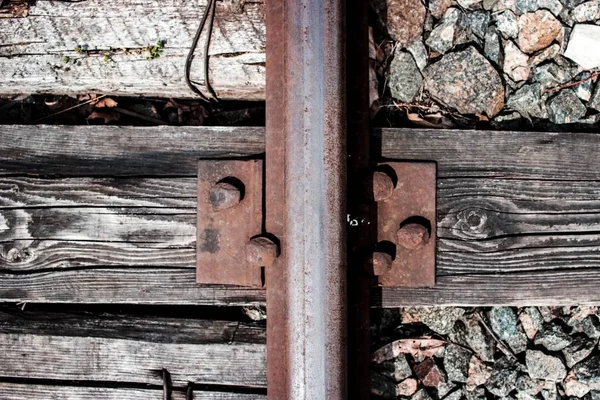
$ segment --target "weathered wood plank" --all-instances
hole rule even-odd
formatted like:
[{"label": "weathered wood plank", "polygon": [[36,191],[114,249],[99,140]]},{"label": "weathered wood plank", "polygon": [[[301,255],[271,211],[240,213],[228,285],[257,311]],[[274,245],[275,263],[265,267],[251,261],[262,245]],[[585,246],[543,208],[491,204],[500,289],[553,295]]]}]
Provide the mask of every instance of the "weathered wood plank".
[{"label": "weathered wood plank", "polygon": [[558,270],[546,272],[532,272],[493,274],[476,274],[438,277],[435,288],[414,288],[378,289],[373,292],[372,301],[372,306],[377,307],[421,306],[444,305],[472,306],[513,305],[525,306],[530,305],[561,305],[600,304],[600,269],[596,267],[583,270]]},{"label": "weathered wood plank", "polygon": [[[239,341],[234,324],[222,321],[199,321],[181,318],[146,317],[148,318],[109,315],[69,316],[65,314],[57,314],[58,320],[45,319],[35,312],[9,315],[3,314],[0,318],[3,328],[0,334],[0,375],[5,379],[35,379],[129,384],[162,385],[162,370],[167,369],[175,386],[183,387],[188,383],[227,385],[249,387],[265,387],[265,357],[264,328],[256,327],[254,331],[241,327]],[[192,332],[193,328],[206,330],[198,332],[195,339]],[[169,332],[169,327],[172,331],[181,328],[182,332]],[[244,337],[250,336],[252,340],[245,342]],[[98,330],[93,329],[94,322],[99,326]]]},{"label": "weathered wood plank", "polygon": [[4,306],[0,310],[0,331],[4,333],[33,335],[91,337],[110,339],[134,340],[157,343],[186,344],[208,344],[212,343],[223,344],[241,343],[266,344],[265,326],[233,321],[195,319],[186,314],[185,317],[170,317],[139,314],[117,314],[105,312],[79,311],[68,310],[64,311],[33,310]]},{"label": "weathered wood plank", "polygon": [[0,301],[45,302],[188,304],[204,304],[217,305],[250,304],[264,301],[264,293],[259,290],[199,286],[195,282],[196,198],[196,178],[78,178],[44,179],[29,177],[0,177]]},{"label": "weathered wood plank", "polygon": [[90,126],[64,126],[38,125],[22,126],[0,125],[0,175],[21,175],[26,174],[80,176],[125,176],[129,175],[158,176],[185,176],[194,177],[197,173],[197,160],[201,158],[221,158],[256,155],[264,152],[264,128],[244,127],[173,127],[165,126],[148,128],[142,127]]},{"label": "weathered wood plank", "polygon": [[383,157],[410,160],[435,160],[438,165],[437,199],[438,209],[437,285],[433,289],[385,289],[374,295],[374,303],[387,307],[406,305],[562,304],[600,303],[596,288],[600,281],[600,157],[600,134],[577,133],[503,132],[383,129],[379,131]]},{"label": "weathered wood plank", "polygon": [[[0,397],[7,399],[64,400],[87,400],[92,399],[115,400],[162,400],[162,390],[154,389],[124,388],[83,387],[69,386],[56,386],[33,384],[11,383],[0,382]],[[205,400],[261,400],[266,399],[266,395],[225,392],[214,392],[202,390],[194,390],[194,398]],[[184,390],[173,390],[171,400],[183,400],[186,398]]]},{"label": "weathered wood plank", "polygon": [[161,372],[164,367],[170,372],[173,384],[181,386],[189,382],[257,387],[266,386],[265,369],[265,346],[256,344],[229,345],[225,344],[204,344],[198,345],[154,343],[127,340],[86,337],[48,336],[0,333],[0,343],[3,350],[0,354],[0,374],[4,376],[34,379],[80,380],[107,382],[122,382],[160,385],[162,381]]},{"label": "weathered wood plank", "polygon": [[[74,2],[60,2],[41,0],[32,5],[28,18],[0,19],[0,69],[3,73],[1,94],[28,93],[57,93],[64,94],[98,92],[102,93],[170,97],[196,97],[184,83],[184,65],[186,56],[206,5],[206,0],[137,0],[133,1],[113,0],[90,0]],[[218,1],[210,53],[210,80],[220,97],[234,99],[264,99],[265,73],[265,38],[264,5],[261,1],[239,2],[244,4],[242,13]],[[203,82],[202,46],[198,47],[192,73],[193,80]],[[147,61],[146,47],[155,45],[160,40],[165,40],[165,46],[159,58]],[[92,52],[88,55],[75,50],[84,45]],[[106,51],[110,56],[105,60]]]},{"label": "weathered wood plank", "polygon": [[265,304],[265,294],[264,290],[219,286],[207,286],[195,284],[195,269],[159,268],[137,268],[117,267],[111,268],[100,267],[80,270],[56,270],[23,274],[13,274],[5,273],[0,275],[0,301],[48,303],[90,303],[135,304],[208,305],[224,306],[258,304]]},{"label": "weathered wood plank", "polygon": [[461,177],[482,177],[577,180],[600,180],[600,157],[600,135],[595,133],[549,132],[519,132],[460,130],[402,129],[378,129],[374,131],[380,141],[381,153],[384,158],[411,160],[435,160],[438,165],[438,178]]}]

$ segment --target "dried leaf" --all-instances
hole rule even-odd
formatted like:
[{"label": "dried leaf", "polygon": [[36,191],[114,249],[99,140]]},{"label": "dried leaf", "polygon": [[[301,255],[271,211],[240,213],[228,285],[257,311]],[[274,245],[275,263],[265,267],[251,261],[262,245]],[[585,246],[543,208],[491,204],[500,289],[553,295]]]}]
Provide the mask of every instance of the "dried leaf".
[{"label": "dried leaf", "polygon": [[105,125],[106,124],[107,124],[114,121],[118,121],[120,118],[120,114],[114,111],[108,110],[100,110],[96,111],[93,111],[87,118],[87,120],[102,119]]},{"label": "dried leaf", "polygon": [[397,340],[382,347],[373,353],[372,357],[372,361],[378,364],[396,357],[400,354],[409,354],[416,358],[423,358],[432,357],[438,354],[446,346],[447,342],[439,339],[434,339],[430,337],[421,337],[423,338],[403,339]]},{"label": "dried leaf", "polygon": [[373,28],[369,26],[369,58],[376,61],[380,63],[384,60],[385,56],[384,52],[383,51],[380,46],[377,45],[374,40],[373,32]]},{"label": "dried leaf", "polygon": [[95,104],[96,109],[97,108],[104,108],[108,107],[109,108],[115,107],[119,104],[114,100],[110,98],[106,97],[101,99]]},{"label": "dried leaf", "polygon": [[410,122],[414,125],[425,128],[431,128],[435,129],[446,128],[452,128],[456,126],[449,118],[445,116],[440,113],[431,114],[427,114],[422,117],[419,114],[407,112],[407,117]]}]

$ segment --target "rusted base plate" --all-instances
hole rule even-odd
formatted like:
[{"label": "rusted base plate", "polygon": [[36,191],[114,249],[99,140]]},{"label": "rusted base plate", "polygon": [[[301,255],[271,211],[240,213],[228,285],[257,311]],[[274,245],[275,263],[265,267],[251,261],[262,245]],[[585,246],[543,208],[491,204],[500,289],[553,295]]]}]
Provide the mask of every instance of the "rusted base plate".
[{"label": "rusted base plate", "polygon": [[[261,287],[262,283],[260,267],[250,267],[246,260],[246,245],[252,237],[260,234],[262,222],[262,161],[201,160],[198,166],[198,184],[197,235],[197,282],[205,284],[219,284]],[[211,203],[211,189],[218,183],[225,183],[226,187],[233,190],[217,192],[213,190]],[[227,197],[238,188],[242,197],[239,203]],[[215,210],[215,206],[223,208]]]},{"label": "rusted base plate", "polygon": [[[378,228],[378,247],[383,251],[393,253],[393,261],[391,269],[378,277],[378,286],[391,287],[430,287],[435,285],[436,217],[436,163],[400,162],[386,162],[379,165],[378,170],[385,172],[397,181],[393,195],[388,200],[377,202]],[[412,249],[406,247],[406,242],[410,242],[406,236],[411,227],[425,226],[429,239]],[[403,231],[405,246],[401,244],[397,236],[398,229],[409,226]]]}]

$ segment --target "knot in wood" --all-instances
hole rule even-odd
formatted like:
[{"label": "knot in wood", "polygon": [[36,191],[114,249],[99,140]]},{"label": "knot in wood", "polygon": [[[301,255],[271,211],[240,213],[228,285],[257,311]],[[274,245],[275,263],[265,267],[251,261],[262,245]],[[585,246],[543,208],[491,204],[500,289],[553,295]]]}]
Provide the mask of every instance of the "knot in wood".
[{"label": "knot in wood", "polygon": [[420,248],[424,246],[429,242],[430,236],[428,228],[418,223],[410,223],[400,228],[397,232],[397,244],[407,249],[411,250]]},{"label": "knot in wood", "polygon": [[23,249],[12,248],[7,252],[6,256],[7,262],[12,263],[25,263],[31,261],[34,257],[33,251],[27,248]]},{"label": "knot in wood", "polygon": [[476,209],[470,209],[459,213],[458,218],[461,224],[461,230],[471,233],[482,233],[487,222],[487,214],[484,210]]},{"label": "knot in wood", "polygon": [[219,182],[211,187],[210,191],[209,198],[210,203],[215,211],[218,211],[230,208],[240,203],[241,199],[241,191],[235,186],[229,183],[225,182]]},{"label": "knot in wood", "polygon": [[247,262],[252,266],[270,266],[278,256],[278,246],[271,240],[265,237],[256,237],[249,241],[246,246],[246,254]]}]

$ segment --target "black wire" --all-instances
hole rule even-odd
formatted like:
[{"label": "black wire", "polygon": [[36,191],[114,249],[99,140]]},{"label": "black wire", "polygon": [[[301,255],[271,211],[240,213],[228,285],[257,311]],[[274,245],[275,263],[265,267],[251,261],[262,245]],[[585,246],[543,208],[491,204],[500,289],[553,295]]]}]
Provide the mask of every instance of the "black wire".
[{"label": "black wire", "polygon": [[[217,96],[209,81],[209,58],[208,54],[215,14],[216,0],[208,0],[208,3],[206,7],[199,26],[197,30],[190,49],[186,59],[185,68],[185,80],[190,90],[199,95],[203,100],[208,102],[211,100],[217,101]],[[204,81],[206,89],[210,94],[212,98],[210,98],[200,91],[196,85],[191,81],[190,76],[192,62],[194,57],[194,53],[207,21],[208,20],[207,35],[204,47],[204,54],[203,58],[204,62]]]}]

